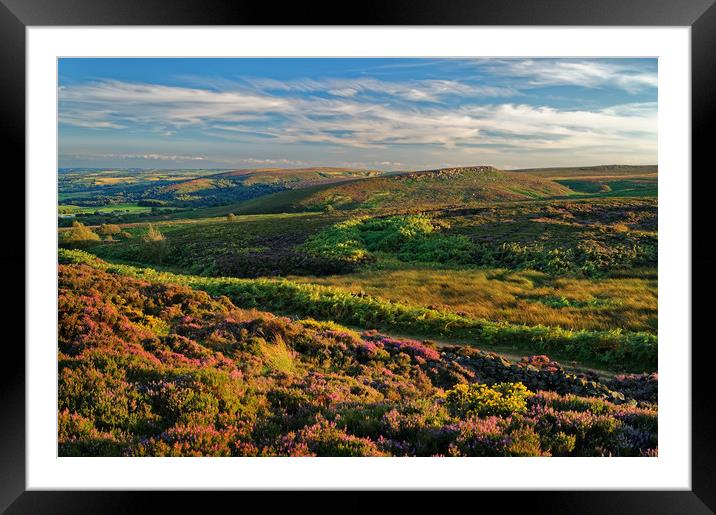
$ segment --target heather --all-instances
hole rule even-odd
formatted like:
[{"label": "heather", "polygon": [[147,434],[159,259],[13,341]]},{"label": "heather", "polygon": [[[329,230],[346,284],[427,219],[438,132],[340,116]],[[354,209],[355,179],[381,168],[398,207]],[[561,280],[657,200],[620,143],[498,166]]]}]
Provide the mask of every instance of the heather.
[{"label": "heather", "polygon": [[70,170],[60,173],[58,397],[58,443],[61,456],[657,456],[658,306],[656,167],[616,166],[510,171],[478,166],[401,173],[332,168],[245,170]]},{"label": "heather", "polygon": [[343,221],[312,236],[300,248],[311,256],[327,258],[344,263],[346,270],[357,264],[369,264],[381,260],[381,255],[386,254],[404,262],[457,264],[517,270],[537,270],[554,274],[578,274],[592,277],[603,275],[612,270],[654,266],[657,261],[657,237],[652,226],[652,204],[624,205],[616,203],[588,207],[605,217],[576,218],[575,213],[583,213],[583,205],[566,202],[562,208],[554,207],[540,209],[539,206],[502,208],[499,216],[485,209],[442,210],[433,216],[418,214],[381,217],[363,216]]},{"label": "heather", "polygon": [[[249,277],[299,275],[323,276],[365,270],[380,270],[398,263],[404,269],[424,264],[516,270],[536,270],[555,276],[563,275],[602,278],[616,271],[627,271],[637,268],[654,268],[657,263],[657,202],[653,199],[600,198],[592,199],[494,203],[477,207],[409,208],[397,202],[388,207],[360,211],[327,210],[322,213],[263,214],[235,216],[239,206],[205,209],[181,215],[160,215],[175,218],[153,224],[166,237],[168,248],[161,262],[186,272],[203,275]],[[124,231],[139,238],[103,241],[87,240],[92,252],[102,257],[153,265],[160,263],[142,239],[148,229],[133,224]],[[146,218],[148,222],[159,219],[158,215]],[[262,198],[260,205],[269,204],[269,199]]]},{"label": "heather", "polygon": [[628,332],[617,329],[599,331],[575,330],[538,325],[530,326],[476,319],[461,314],[387,301],[380,298],[354,294],[342,289],[297,283],[288,280],[219,278],[183,275],[126,265],[108,264],[85,252],[60,249],[60,259],[72,262],[82,262],[128,275],[153,281],[183,284],[206,291],[213,295],[225,295],[238,306],[245,308],[258,308],[301,317],[311,317],[366,328],[398,331],[435,337],[469,339],[481,346],[510,347],[536,353],[551,353],[562,357],[591,361],[633,372],[651,371],[655,368],[657,359],[657,337],[648,332]]},{"label": "heather", "polygon": [[[549,357],[540,355],[517,362],[467,346],[441,347],[424,340],[399,338],[373,331],[352,331],[333,322],[309,318],[290,318],[237,306],[234,297],[170,281],[158,281],[160,272],[140,277],[138,270],[105,263],[79,252],[61,254],[85,262],[59,265],[59,418],[58,439],[60,456],[643,456],[657,454],[657,406],[634,386],[641,380],[629,375],[609,384],[591,376],[569,373]],[[658,379],[649,376],[650,389]]]}]

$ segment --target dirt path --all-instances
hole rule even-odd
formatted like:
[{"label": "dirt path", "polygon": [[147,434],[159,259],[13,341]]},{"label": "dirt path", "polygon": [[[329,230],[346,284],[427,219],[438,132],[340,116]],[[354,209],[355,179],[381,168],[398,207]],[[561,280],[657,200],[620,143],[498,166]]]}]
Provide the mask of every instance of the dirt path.
[{"label": "dirt path", "polygon": [[[507,347],[495,347],[479,346],[463,340],[439,340],[432,338],[427,338],[420,336],[384,331],[378,331],[383,335],[398,339],[410,339],[420,341],[427,341],[434,342],[439,348],[468,345],[480,350],[497,354],[512,362],[517,362],[524,358],[535,354],[524,350]],[[571,373],[583,373],[590,372],[595,374],[602,380],[606,380],[613,379],[619,372],[604,369],[591,366],[588,364],[581,364],[575,361],[562,360],[549,356],[556,361],[567,371]],[[357,327],[349,327],[352,329],[359,332],[365,329]]]}]

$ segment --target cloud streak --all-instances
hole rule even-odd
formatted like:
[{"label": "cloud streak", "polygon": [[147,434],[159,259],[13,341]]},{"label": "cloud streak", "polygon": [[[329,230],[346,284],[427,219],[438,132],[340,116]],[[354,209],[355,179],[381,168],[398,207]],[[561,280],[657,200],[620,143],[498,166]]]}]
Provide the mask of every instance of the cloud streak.
[{"label": "cloud streak", "polygon": [[166,154],[148,153],[141,154],[121,153],[104,153],[102,154],[76,154],[64,157],[72,157],[78,159],[134,159],[168,161],[204,161],[208,159],[204,156],[171,155]]},{"label": "cloud streak", "polygon": [[372,78],[343,79],[337,78],[320,80],[310,79],[304,79],[285,81],[258,78],[245,80],[258,89],[266,91],[291,91],[307,93],[324,93],[332,96],[349,98],[361,95],[386,96],[397,98],[413,102],[441,102],[445,97],[454,96],[489,97],[505,97],[514,96],[520,94],[513,88],[498,86],[474,85],[458,81],[431,79],[407,81],[403,82],[385,81]]},{"label": "cloud streak", "polygon": [[658,84],[658,76],[653,70],[639,69],[613,62],[607,62],[596,60],[585,61],[542,59],[521,59],[484,63],[480,65],[494,73],[501,76],[524,79],[527,85],[533,87],[556,86],[576,86],[590,88],[614,87],[632,94],[651,88],[656,88]]}]

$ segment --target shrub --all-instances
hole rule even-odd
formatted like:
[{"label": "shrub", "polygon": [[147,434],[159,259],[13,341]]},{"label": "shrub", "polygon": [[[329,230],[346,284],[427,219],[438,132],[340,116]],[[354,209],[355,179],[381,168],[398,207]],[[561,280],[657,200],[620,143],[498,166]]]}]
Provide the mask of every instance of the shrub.
[{"label": "shrub", "polygon": [[458,384],[452,389],[447,391],[445,397],[448,408],[454,413],[460,416],[508,416],[514,414],[524,414],[527,410],[527,399],[533,394],[521,383],[498,383],[490,387],[481,383],[467,384]]},{"label": "shrub", "polygon": [[417,334],[474,340],[480,346],[506,346],[526,350],[531,353],[548,353],[576,359],[594,361],[632,371],[652,370],[656,367],[658,350],[657,336],[644,332],[571,330],[539,325],[531,326],[489,321],[437,310],[398,303],[368,296],[357,296],[338,288],[291,282],[287,280],[216,278],[175,274],[126,265],[111,265],[83,251],[59,249],[60,259],[112,270],[118,273],[152,281],[182,284],[206,291],[213,295],[227,295],[236,305],[246,308],[260,308],[306,317],[329,319],[344,324],[388,329]]},{"label": "shrub", "polygon": [[655,266],[657,262],[657,242],[655,236],[626,233],[619,233],[621,238],[608,243],[591,239],[580,240],[575,246],[554,248],[541,243],[502,242],[496,245],[484,243],[477,244],[474,249],[475,262],[481,266],[504,267],[512,269],[530,269],[543,271],[555,274],[580,273],[589,276],[599,276],[610,270],[625,269],[640,266]]},{"label": "shrub", "polygon": [[160,265],[168,251],[168,242],[163,234],[150,223],[148,226],[147,232],[142,238],[144,243],[148,258],[153,261],[158,262]]},{"label": "shrub", "polygon": [[187,425],[181,424],[171,427],[160,435],[134,445],[127,454],[131,456],[177,457],[182,456],[211,456],[215,457],[222,456],[231,456],[230,444],[234,436],[231,431],[221,431],[210,425],[203,425],[193,424]]},{"label": "shrub", "polygon": [[87,227],[79,221],[73,221],[71,228],[65,231],[60,232],[60,244],[71,246],[84,246],[101,240],[100,236]]},{"label": "shrub", "polygon": [[308,455],[338,457],[383,456],[389,456],[384,452],[380,451],[376,444],[369,439],[354,436],[337,427],[335,423],[321,418],[314,424],[306,427],[296,433],[289,434],[284,440],[284,453],[291,455]]},{"label": "shrub", "polygon": [[98,230],[98,234],[105,236],[111,236],[119,234],[123,231],[118,225],[112,224],[102,224]]},{"label": "shrub", "polygon": [[302,247],[307,252],[312,255],[343,260],[350,262],[369,262],[372,252],[383,252],[396,255],[400,260],[407,261],[451,263],[467,263],[471,261],[473,244],[467,237],[456,235],[447,235],[439,232],[439,228],[429,217],[421,215],[374,218],[360,217],[339,223],[310,238]]}]

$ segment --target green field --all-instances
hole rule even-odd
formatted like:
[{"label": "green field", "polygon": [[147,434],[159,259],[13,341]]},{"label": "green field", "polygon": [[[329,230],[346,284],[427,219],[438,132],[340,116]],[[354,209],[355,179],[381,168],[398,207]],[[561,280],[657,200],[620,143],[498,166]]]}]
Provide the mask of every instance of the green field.
[{"label": "green field", "polygon": [[59,204],[59,214],[89,214],[97,212],[102,213],[111,213],[115,212],[122,213],[146,213],[151,212],[151,207],[139,206],[135,203],[124,203],[105,206],[89,207],[76,206],[71,204]]}]

